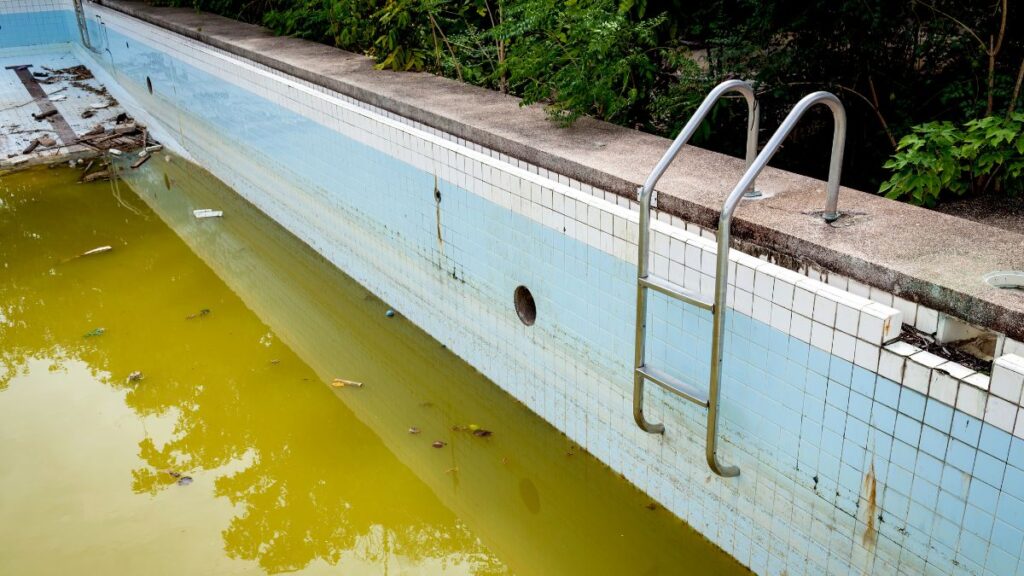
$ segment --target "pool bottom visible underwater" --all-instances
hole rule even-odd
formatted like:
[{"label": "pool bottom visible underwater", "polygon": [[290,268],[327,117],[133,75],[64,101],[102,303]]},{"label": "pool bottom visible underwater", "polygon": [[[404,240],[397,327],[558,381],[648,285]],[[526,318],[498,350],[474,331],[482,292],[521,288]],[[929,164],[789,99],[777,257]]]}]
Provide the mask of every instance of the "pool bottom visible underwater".
[{"label": "pool bottom visible underwater", "polygon": [[[79,184],[77,170],[35,169],[0,177],[0,461],[0,573],[7,574],[215,574],[288,572],[362,574],[739,574],[747,571],[402,317],[386,315],[387,306],[207,174],[179,160],[146,164],[135,193],[124,183]],[[195,219],[195,208],[224,209],[224,218]]]}]

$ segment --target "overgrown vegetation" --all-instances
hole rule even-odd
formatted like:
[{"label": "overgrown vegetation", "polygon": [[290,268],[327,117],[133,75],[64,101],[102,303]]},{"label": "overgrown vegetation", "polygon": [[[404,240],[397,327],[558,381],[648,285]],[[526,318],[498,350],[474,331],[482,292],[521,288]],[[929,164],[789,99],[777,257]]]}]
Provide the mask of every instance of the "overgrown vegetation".
[{"label": "overgrown vegetation", "polygon": [[[832,90],[845,101],[850,121],[844,183],[924,205],[965,194],[1004,194],[1021,192],[1022,120],[1019,112],[1024,65],[1024,11],[1005,0],[801,0],[434,0],[161,0],[263,24],[277,33],[301,37],[372,55],[383,69],[432,72],[521,96],[526,103],[545,102],[553,120],[568,125],[584,114],[666,136],[675,135],[711,86],[724,79],[738,77],[755,81],[761,100],[766,138],[793,104],[810,90]],[[819,177],[825,174],[832,126],[828,115],[820,112],[804,121],[774,163]],[[745,107],[725,102],[714,111],[715,128],[698,134],[698,144],[737,155],[742,148]]]}]

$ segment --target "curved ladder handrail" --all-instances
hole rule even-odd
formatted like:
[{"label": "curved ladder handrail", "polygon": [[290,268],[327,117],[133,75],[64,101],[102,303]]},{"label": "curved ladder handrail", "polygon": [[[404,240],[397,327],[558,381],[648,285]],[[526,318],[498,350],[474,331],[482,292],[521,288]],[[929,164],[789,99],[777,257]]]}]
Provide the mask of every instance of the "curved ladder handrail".
[{"label": "curved ladder handrail", "polygon": [[[706,97],[652,171],[639,191],[640,208],[639,212],[638,263],[638,282],[633,414],[635,421],[640,428],[649,433],[664,433],[664,425],[649,423],[643,415],[644,376],[639,373],[644,364],[646,335],[647,289],[643,281],[649,276],[650,206],[655,186],[685,144],[689,141],[720,98],[730,92],[737,92],[746,99],[748,107],[748,125],[746,151],[747,166],[752,166],[757,156],[757,139],[759,128],[760,113],[753,88],[749,83],[738,80],[728,80],[717,85]],[[725,476],[735,476],[739,472],[735,467],[719,466],[713,453],[718,442],[708,443],[707,455],[709,464],[715,473]],[[709,410],[709,438],[716,433],[712,428],[711,414]],[[745,188],[753,189],[753,177]],[[713,403],[717,414],[717,397]]]},{"label": "curved ladder handrail", "polygon": [[[747,170],[725,201],[719,220],[717,236],[717,259],[714,310],[722,312],[714,314],[713,323],[707,446],[707,464],[717,472],[719,465],[717,458],[718,399],[722,373],[724,331],[730,243],[730,226],[733,215],[747,187],[766,166],[796,124],[809,109],[818,104],[826,104],[834,115],[834,133],[824,218],[828,223],[838,218],[838,197],[846,130],[845,110],[840,100],[833,94],[821,91],[810,94],[799,101],[783,121],[779,128]],[[721,469],[728,473],[722,475],[731,476],[739,473],[735,467],[727,466]]]}]

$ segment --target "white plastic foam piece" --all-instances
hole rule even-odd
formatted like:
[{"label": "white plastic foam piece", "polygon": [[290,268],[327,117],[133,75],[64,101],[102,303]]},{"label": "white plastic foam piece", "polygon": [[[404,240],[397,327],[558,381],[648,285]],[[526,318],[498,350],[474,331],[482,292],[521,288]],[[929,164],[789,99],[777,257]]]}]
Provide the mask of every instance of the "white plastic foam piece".
[{"label": "white plastic foam piece", "polygon": [[192,211],[195,218],[199,219],[208,218],[215,218],[223,216],[223,211],[219,210],[207,209],[198,209]]}]

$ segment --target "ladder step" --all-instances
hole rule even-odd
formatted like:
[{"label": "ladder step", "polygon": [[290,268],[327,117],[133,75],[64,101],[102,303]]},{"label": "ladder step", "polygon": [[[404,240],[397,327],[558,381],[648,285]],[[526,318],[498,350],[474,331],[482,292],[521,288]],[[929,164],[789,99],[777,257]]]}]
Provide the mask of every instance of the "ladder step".
[{"label": "ladder step", "polygon": [[697,306],[706,310],[713,311],[714,305],[714,301],[706,298],[698,293],[671,282],[663,278],[652,276],[649,276],[639,279],[639,285],[652,289],[689,304]]},{"label": "ladder step", "polygon": [[663,372],[654,368],[646,366],[641,366],[635,370],[642,377],[688,400],[704,407],[709,407],[707,393],[698,389]]}]

